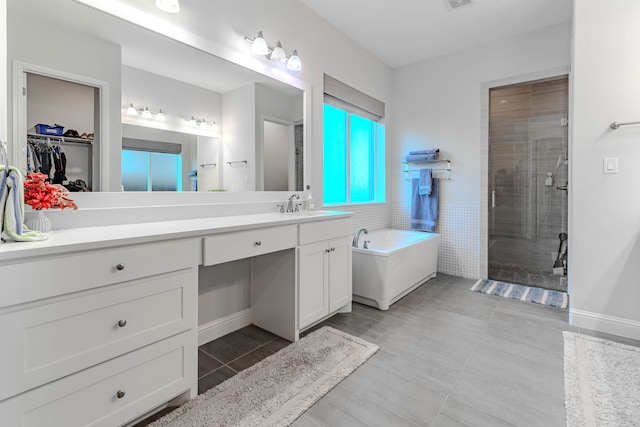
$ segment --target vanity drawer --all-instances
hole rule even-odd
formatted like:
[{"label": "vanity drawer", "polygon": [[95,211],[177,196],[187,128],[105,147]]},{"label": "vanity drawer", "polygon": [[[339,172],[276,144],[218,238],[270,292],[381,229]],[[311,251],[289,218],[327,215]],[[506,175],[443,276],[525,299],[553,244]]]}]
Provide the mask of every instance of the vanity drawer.
[{"label": "vanity drawer", "polygon": [[178,333],[197,327],[197,268],[189,269],[83,293],[74,297],[63,297],[0,315],[4,339],[12,344],[0,351],[0,379],[0,400],[78,371]]},{"label": "vanity drawer", "polygon": [[295,247],[297,239],[297,232],[296,225],[283,226],[257,229],[246,231],[232,232],[206,237],[203,240],[203,265],[212,265],[274,252]]},{"label": "vanity drawer", "polygon": [[121,247],[104,250],[98,250],[64,256],[13,264],[0,267],[0,277],[16,278],[0,288],[0,308],[12,305],[89,289],[197,266],[198,262],[198,239],[191,239]]},{"label": "vanity drawer", "polygon": [[299,244],[301,245],[338,238],[341,237],[351,235],[351,218],[342,218],[340,219],[313,222],[300,224],[300,229]]},{"label": "vanity drawer", "polygon": [[124,424],[196,385],[197,381],[197,351],[195,331],[190,331],[162,341],[22,394],[13,398],[0,402],[0,418],[2,425],[27,427],[54,426],[104,426],[112,427]]}]

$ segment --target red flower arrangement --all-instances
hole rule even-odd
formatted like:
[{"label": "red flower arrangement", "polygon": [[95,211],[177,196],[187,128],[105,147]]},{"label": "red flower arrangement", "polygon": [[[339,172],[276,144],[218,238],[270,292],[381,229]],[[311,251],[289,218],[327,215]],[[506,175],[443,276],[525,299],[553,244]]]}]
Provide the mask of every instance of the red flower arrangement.
[{"label": "red flower arrangement", "polygon": [[68,197],[69,191],[61,185],[53,184],[46,182],[48,175],[41,173],[33,173],[27,174],[24,183],[24,202],[36,210],[55,208],[63,209],[68,208],[72,208],[75,212],[77,205]]}]

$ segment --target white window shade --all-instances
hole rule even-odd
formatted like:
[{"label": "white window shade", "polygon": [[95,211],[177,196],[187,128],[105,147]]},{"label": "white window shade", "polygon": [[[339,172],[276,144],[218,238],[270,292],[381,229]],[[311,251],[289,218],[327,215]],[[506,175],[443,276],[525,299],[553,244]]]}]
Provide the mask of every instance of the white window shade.
[{"label": "white window shade", "polygon": [[385,116],[385,106],[384,102],[378,100],[324,73],[324,101],[325,103],[351,112],[378,122]]}]

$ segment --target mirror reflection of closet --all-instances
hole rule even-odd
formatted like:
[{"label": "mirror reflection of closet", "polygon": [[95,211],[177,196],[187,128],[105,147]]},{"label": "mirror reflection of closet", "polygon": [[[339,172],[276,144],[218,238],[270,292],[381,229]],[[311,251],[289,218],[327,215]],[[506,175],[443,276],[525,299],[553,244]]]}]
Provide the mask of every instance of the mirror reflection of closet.
[{"label": "mirror reflection of closet", "polygon": [[[95,131],[99,105],[96,101],[99,97],[99,88],[34,73],[25,72],[26,90],[25,89],[27,140],[27,172],[39,172],[46,173],[54,183],[62,184],[74,191],[82,188],[82,184],[86,184],[86,189],[90,192],[95,183],[94,164],[94,143],[100,139]],[[56,126],[63,127],[62,133],[67,136],[57,135]],[[47,125],[53,128],[43,127],[36,128],[37,125]],[[72,130],[78,133],[70,136]]]}]

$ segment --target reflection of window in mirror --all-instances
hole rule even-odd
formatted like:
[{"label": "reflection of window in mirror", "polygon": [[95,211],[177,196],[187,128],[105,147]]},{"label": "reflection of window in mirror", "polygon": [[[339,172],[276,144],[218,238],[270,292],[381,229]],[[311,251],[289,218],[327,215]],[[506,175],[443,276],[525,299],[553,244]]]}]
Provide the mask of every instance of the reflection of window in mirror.
[{"label": "reflection of window in mirror", "polygon": [[129,150],[124,149],[122,152],[122,179],[124,191],[181,191],[183,185],[181,172],[182,168],[182,156],[179,154]]}]

